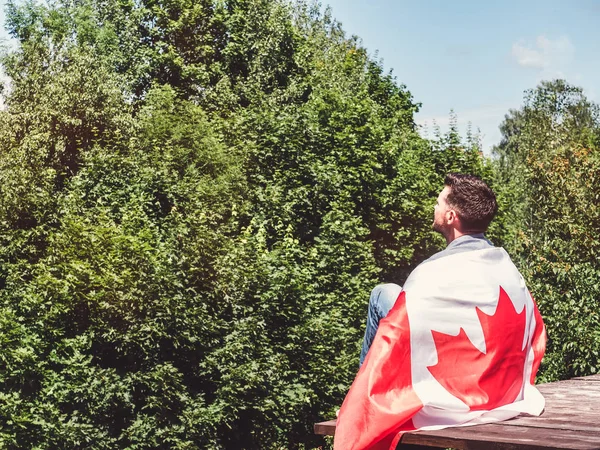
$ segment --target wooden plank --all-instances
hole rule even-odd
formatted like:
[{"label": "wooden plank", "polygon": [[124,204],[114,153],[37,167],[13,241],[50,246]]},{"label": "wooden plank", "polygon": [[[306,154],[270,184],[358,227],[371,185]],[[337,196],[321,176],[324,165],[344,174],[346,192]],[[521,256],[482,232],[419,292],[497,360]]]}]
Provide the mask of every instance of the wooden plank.
[{"label": "wooden plank", "polygon": [[538,417],[520,417],[517,419],[513,419],[502,423],[508,426],[538,428],[543,428],[553,430],[558,429],[565,430],[591,432],[595,432],[600,434],[600,427],[596,424],[599,422],[592,423],[588,420],[571,420],[567,417],[551,418],[542,420]]},{"label": "wooden plank", "polygon": [[[554,430],[568,430],[600,433],[600,412],[596,411],[590,411],[590,415],[582,416],[578,413],[573,413],[567,410],[558,409],[555,414],[549,415],[545,412],[542,416],[538,417],[534,416],[520,416],[501,423],[510,426],[539,428],[546,428]],[[332,436],[335,434],[336,420],[325,421],[314,425],[315,434]]]},{"label": "wooden plank", "polygon": [[335,433],[336,424],[337,420],[333,419],[335,420],[331,420],[314,424],[314,433],[318,435],[333,436]]},{"label": "wooden plank", "polygon": [[600,415],[600,411],[592,408],[597,408],[598,402],[591,402],[580,399],[580,404],[576,404],[578,399],[547,399],[544,414],[543,412],[542,417],[546,416],[550,416],[554,414],[559,414],[568,413],[572,415],[581,415],[590,416],[588,415],[596,416]]},{"label": "wooden plank", "polygon": [[563,393],[570,392],[576,395],[583,393],[586,395],[589,393],[593,395],[597,395],[600,394],[600,383],[591,381],[579,380],[571,380],[567,381],[538,385],[536,387],[543,393]]},{"label": "wooden plank", "polygon": [[[527,427],[517,427],[504,423],[452,428],[407,433],[402,439],[401,443],[406,444],[432,447],[474,450],[493,449],[516,449],[533,450],[556,449],[579,449],[583,450],[600,449],[600,434],[597,430],[591,431],[553,429],[552,433],[543,429]],[[335,430],[335,420],[315,424],[315,433],[321,435],[333,435]],[[398,450],[406,447],[399,445]]]},{"label": "wooden plank", "polygon": [[565,380],[552,383],[542,384],[535,386],[539,389],[563,389],[570,386],[594,390],[598,390],[598,382],[594,381],[582,379],[572,380]]},{"label": "wooden plank", "polygon": [[[554,418],[542,420],[540,417],[519,417],[500,424],[507,427],[524,427],[540,429],[545,428],[553,430],[574,431],[591,432],[600,436],[600,422],[595,421],[584,420],[580,422],[566,420],[562,418]],[[315,434],[331,436],[335,435],[336,420],[325,421],[314,425]],[[446,429],[440,432],[445,435],[449,429]],[[468,430],[474,430],[470,426]],[[461,427],[460,429],[466,429],[466,427]],[[554,432],[549,434],[553,436]]]},{"label": "wooden plank", "polygon": [[600,374],[596,374],[594,375],[582,377],[576,377],[572,379],[574,380],[583,380],[596,382],[600,381]]},{"label": "wooden plank", "polygon": [[539,388],[545,386],[559,386],[573,384],[591,383],[593,385],[596,381],[600,381],[599,377],[596,375],[585,377],[577,377],[572,379],[555,381],[553,382],[538,384],[535,386]]},{"label": "wooden plank", "polygon": [[[546,405],[544,413],[539,417],[521,416],[506,422],[513,426],[527,426],[541,428],[572,429],[584,431],[599,430],[600,425],[600,409],[596,408],[600,400],[600,383],[597,389],[585,389],[581,381],[574,383],[565,381],[538,386],[546,399]],[[335,431],[335,420],[315,424],[315,434],[333,435]]]},{"label": "wooden plank", "polygon": [[[412,445],[473,450],[494,449],[525,449],[529,450],[564,449],[600,450],[600,410],[596,407],[600,401],[600,374],[589,377],[579,377],[575,379],[543,384],[537,386],[546,399],[546,408],[541,417],[522,416],[500,423],[467,427],[448,428],[442,430],[407,433],[403,438],[402,443]],[[315,424],[315,433],[322,435],[334,435],[336,419]],[[399,445],[400,450],[406,445]]]},{"label": "wooden plank", "polygon": [[582,386],[579,384],[575,384],[568,386],[563,385],[559,386],[542,387],[538,390],[545,396],[566,397],[570,398],[577,397],[587,398],[588,397],[593,397],[598,398],[600,395],[600,383],[592,382],[588,383],[584,382],[587,386]]},{"label": "wooden plank", "polygon": [[497,449],[507,449],[540,450],[561,449],[600,450],[600,434],[596,432],[588,432],[564,430],[556,430],[550,433],[546,430],[522,427],[513,427],[503,424],[490,424],[470,427],[449,428],[441,430],[429,431],[420,431],[406,434],[402,439],[402,443],[423,445],[435,447],[472,450]]}]

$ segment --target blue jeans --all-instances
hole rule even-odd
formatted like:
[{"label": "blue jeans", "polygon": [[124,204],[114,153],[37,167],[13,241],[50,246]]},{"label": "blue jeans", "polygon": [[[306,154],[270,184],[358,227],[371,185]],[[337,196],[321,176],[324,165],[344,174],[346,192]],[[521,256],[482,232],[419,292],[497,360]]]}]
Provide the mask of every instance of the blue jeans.
[{"label": "blue jeans", "polygon": [[360,355],[359,366],[362,366],[364,360],[376,334],[380,320],[387,316],[388,313],[393,306],[403,287],[393,283],[379,284],[372,290],[369,301],[366,328]]}]

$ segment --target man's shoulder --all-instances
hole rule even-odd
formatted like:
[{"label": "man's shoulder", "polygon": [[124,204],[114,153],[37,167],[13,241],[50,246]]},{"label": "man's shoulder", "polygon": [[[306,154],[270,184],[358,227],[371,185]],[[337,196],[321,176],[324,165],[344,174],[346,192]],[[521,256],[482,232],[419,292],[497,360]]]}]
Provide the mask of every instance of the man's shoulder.
[{"label": "man's shoulder", "polygon": [[410,275],[406,281],[404,288],[406,290],[416,289],[420,291],[435,291],[440,293],[453,290],[458,286],[489,286],[522,284],[522,277],[507,253],[502,247],[488,246],[488,247],[466,251],[445,254],[438,258],[430,258],[419,265]]}]

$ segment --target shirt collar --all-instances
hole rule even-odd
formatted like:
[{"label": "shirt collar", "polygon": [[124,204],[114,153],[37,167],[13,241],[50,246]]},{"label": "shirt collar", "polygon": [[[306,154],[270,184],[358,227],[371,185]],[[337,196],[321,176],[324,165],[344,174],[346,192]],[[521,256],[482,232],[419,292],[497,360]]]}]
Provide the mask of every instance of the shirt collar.
[{"label": "shirt collar", "polygon": [[464,235],[454,240],[449,244],[448,243],[447,249],[454,248],[465,244],[471,242],[479,240],[483,240],[487,241],[483,233],[478,233],[474,234],[470,234]]}]

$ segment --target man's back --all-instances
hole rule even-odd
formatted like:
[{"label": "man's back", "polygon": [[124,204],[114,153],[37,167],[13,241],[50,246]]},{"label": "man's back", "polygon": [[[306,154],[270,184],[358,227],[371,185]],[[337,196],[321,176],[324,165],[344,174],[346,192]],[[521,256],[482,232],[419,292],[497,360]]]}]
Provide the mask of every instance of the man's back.
[{"label": "man's back", "polygon": [[410,275],[398,300],[386,318],[382,320],[376,337],[364,363],[341,409],[335,441],[335,448],[387,448],[394,445],[401,431],[425,428],[440,428],[461,424],[473,424],[510,418],[520,413],[539,414],[543,408],[543,399],[533,385],[533,378],[543,354],[545,339],[542,320],[521,276],[503,249],[487,245],[483,249],[442,254],[423,263]]},{"label": "man's back", "polygon": [[522,413],[541,414],[545,401],[533,384],[545,349],[546,336],[543,322],[520,274],[503,249],[494,247],[483,235],[497,211],[496,197],[490,187],[478,177],[465,174],[447,174],[435,205],[432,227],[445,237],[448,247],[419,265],[410,275],[389,314],[378,322],[376,334],[366,331],[365,338],[375,335],[372,343],[364,342],[363,348],[366,358],[340,410],[334,444],[335,450],[368,449],[394,449],[404,431],[481,423],[506,419]]},{"label": "man's back", "polygon": [[[416,388],[417,393],[426,404],[424,408],[413,420],[418,428],[427,425],[426,416],[437,415],[437,408],[444,408],[444,423],[463,423],[465,418],[462,413],[466,405],[472,411],[492,410],[522,399],[529,383],[524,383],[526,361],[532,366],[534,354],[528,354],[536,326],[540,324],[541,318],[536,318],[536,308],[522,277],[503,248],[490,247],[486,249],[452,254],[424,263],[411,274],[404,287],[406,294],[406,306],[411,325],[411,349],[413,365],[413,379],[420,381]],[[540,414],[544,400],[539,396],[541,403],[526,412]],[[452,409],[460,412],[455,422],[449,413]]]}]

